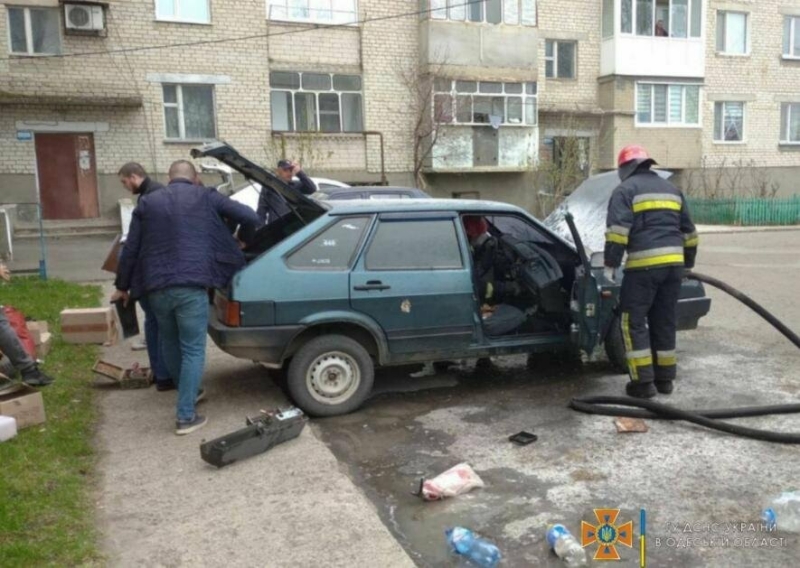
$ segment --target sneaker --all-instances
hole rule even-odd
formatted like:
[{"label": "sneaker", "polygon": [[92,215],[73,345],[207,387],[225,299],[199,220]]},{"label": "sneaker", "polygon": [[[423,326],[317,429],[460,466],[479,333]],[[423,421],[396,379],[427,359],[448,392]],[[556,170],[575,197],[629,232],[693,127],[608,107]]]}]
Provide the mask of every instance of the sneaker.
[{"label": "sneaker", "polygon": [[187,435],[203,427],[207,422],[207,418],[196,413],[194,419],[187,421],[176,421],[176,435]]},{"label": "sneaker", "polygon": [[658,392],[658,393],[667,395],[672,393],[674,389],[674,385],[672,380],[655,380],[655,386]]},{"label": "sneaker", "polygon": [[163,392],[175,390],[177,388],[175,384],[170,378],[166,380],[155,380],[156,387],[157,392]]},{"label": "sneaker", "polygon": [[201,388],[199,390],[195,400],[195,404],[197,404],[204,400],[205,400],[205,390]]},{"label": "sneaker", "polygon": [[655,385],[651,382],[646,382],[644,383],[631,381],[626,384],[626,391],[627,395],[632,397],[645,399],[654,397],[657,393]]},{"label": "sneaker", "polygon": [[22,380],[26,385],[40,387],[49,385],[55,380],[44,373],[37,367],[34,367],[26,371],[21,372]]},{"label": "sneaker", "polygon": [[134,351],[140,351],[148,349],[146,343],[145,339],[140,341],[136,342],[131,345],[131,350]]}]

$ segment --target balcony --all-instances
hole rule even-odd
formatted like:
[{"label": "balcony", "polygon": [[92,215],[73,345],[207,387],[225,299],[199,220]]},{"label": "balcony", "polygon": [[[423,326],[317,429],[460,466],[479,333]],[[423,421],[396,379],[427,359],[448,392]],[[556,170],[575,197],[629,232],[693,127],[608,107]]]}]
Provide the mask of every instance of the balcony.
[{"label": "balcony", "polygon": [[705,74],[705,43],[704,0],[603,0],[603,10],[601,56],[601,76],[615,75],[645,77],[684,78],[703,78]]},{"label": "balcony", "polygon": [[536,28],[521,26],[492,26],[469,22],[422,20],[420,24],[420,56],[423,69],[443,76],[468,77],[475,79],[533,81],[537,80],[537,48],[538,34]]},{"label": "balcony", "polygon": [[464,125],[449,125],[443,127],[438,139],[432,150],[429,162],[424,169],[429,172],[441,173],[512,172],[523,172],[534,168],[538,154],[538,127],[502,127],[495,129],[490,126]]},{"label": "balcony", "polygon": [[690,78],[703,78],[705,74],[705,47],[704,40],[700,38],[672,38],[626,35],[619,35],[612,38],[604,39],[601,46],[601,76],[615,75]]}]

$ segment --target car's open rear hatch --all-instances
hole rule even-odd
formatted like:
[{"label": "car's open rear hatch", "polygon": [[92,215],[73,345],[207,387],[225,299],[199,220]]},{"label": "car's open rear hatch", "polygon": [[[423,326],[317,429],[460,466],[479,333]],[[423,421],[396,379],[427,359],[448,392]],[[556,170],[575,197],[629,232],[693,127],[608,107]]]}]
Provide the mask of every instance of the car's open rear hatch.
[{"label": "car's open rear hatch", "polygon": [[309,198],[302,194],[289,188],[284,182],[272,173],[244,157],[228,144],[221,142],[213,142],[191,151],[191,156],[196,159],[210,156],[229,166],[251,181],[260,185],[263,191],[274,191],[282,197],[293,214],[271,222],[253,235],[248,235],[244,240],[249,243],[245,253],[251,258],[267,250],[296,231],[312,222],[326,213],[326,206]]}]

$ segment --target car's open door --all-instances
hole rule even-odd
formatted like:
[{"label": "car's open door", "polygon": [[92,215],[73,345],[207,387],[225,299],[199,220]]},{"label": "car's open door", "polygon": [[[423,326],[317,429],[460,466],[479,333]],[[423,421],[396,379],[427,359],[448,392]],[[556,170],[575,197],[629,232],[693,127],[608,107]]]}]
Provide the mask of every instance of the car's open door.
[{"label": "car's open door", "polygon": [[599,341],[600,335],[600,290],[597,280],[593,274],[591,264],[572,216],[568,211],[564,217],[568,225],[579,256],[582,264],[576,268],[576,274],[571,297],[571,310],[573,318],[574,329],[577,334],[577,344],[587,355],[591,355]]}]

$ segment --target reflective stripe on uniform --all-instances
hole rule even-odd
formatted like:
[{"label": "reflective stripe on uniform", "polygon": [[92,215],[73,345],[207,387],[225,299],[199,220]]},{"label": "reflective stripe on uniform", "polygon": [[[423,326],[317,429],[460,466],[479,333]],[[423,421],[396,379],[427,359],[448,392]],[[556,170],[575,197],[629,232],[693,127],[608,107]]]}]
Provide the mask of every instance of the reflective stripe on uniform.
[{"label": "reflective stripe on uniform", "polygon": [[492,298],[494,292],[494,288],[492,283],[490,281],[486,286],[486,298],[487,300]]},{"label": "reflective stripe on uniform", "polygon": [[681,204],[674,201],[663,200],[645,201],[633,205],[633,212],[636,213],[654,210],[665,210],[680,211],[682,207]]},{"label": "reflective stripe on uniform", "polygon": [[629,359],[640,359],[651,355],[651,349],[640,349],[642,350],[628,351],[625,356]]},{"label": "reflective stripe on uniform", "polygon": [[690,248],[693,247],[697,247],[699,243],[699,234],[695,231],[691,233],[687,233],[683,235],[684,241],[684,247]]},{"label": "reflective stripe on uniform", "polygon": [[684,260],[683,247],[659,247],[659,248],[630,252],[626,264],[626,268],[640,268],[671,264],[683,264]]},{"label": "reflective stripe on uniform", "polygon": [[629,241],[629,237],[608,231],[605,236],[607,242],[615,243],[622,245],[627,245]]},{"label": "reflective stripe on uniform", "polygon": [[[627,312],[622,312],[622,332],[626,353],[631,352],[632,350],[632,340],[630,334],[630,327],[629,322],[630,314]],[[637,366],[633,364],[629,359],[628,362],[628,366],[631,379],[635,381],[638,380],[638,371]]]},{"label": "reflective stripe on uniform", "polygon": [[635,196],[632,203],[632,209],[634,213],[645,211],[663,209],[676,211],[680,211],[682,207],[682,200],[680,195],[665,193],[648,193]]},{"label": "reflective stripe on uniform", "polygon": [[663,367],[670,366],[675,366],[677,362],[676,354],[676,350],[670,350],[668,351],[656,351],[656,364]]}]

